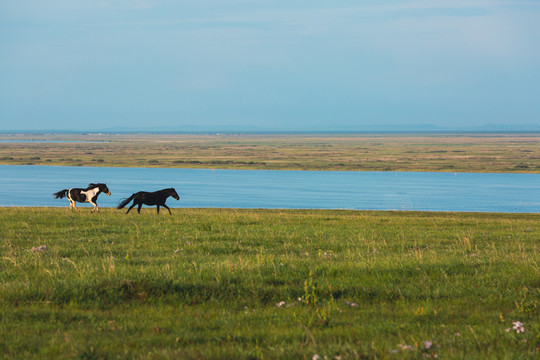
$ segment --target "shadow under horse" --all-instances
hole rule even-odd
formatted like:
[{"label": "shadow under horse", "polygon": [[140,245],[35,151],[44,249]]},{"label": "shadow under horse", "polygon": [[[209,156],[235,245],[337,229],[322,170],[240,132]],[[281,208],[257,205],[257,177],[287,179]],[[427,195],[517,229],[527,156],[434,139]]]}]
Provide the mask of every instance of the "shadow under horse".
[{"label": "shadow under horse", "polygon": [[117,207],[117,209],[122,209],[129,203],[133,200],[133,204],[129,208],[126,213],[127,214],[133,207],[138,206],[137,211],[140,215],[140,212],[142,205],[157,206],[157,212],[159,215],[160,207],[161,206],[165,207],[168,210],[170,215],[172,215],[169,207],[165,203],[166,199],[171,196],[177,200],[181,199],[177,193],[174,188],[170,188],[152,192],[147,192],[141,191],[133,194],[128,198],[121,201]]}]

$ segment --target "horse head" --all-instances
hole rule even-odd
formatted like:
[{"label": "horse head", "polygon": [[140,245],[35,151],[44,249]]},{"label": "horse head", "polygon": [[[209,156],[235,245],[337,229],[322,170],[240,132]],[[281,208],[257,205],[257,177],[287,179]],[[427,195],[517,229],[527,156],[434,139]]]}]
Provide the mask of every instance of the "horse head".
[{"label": "horse head", "polygon": [[100,191],[106,193],[109,197],[111,194],[111,193],[106,185],[107,184],[101,183],[97,183],[99,184],[90,184],[89,187],[98,187]]},{"label": "horse head", "polygon": [[173,188],[168,189],[170,190],[170,196],[171,196],[177,200],[181,199],[180,198],[175,189]]}]

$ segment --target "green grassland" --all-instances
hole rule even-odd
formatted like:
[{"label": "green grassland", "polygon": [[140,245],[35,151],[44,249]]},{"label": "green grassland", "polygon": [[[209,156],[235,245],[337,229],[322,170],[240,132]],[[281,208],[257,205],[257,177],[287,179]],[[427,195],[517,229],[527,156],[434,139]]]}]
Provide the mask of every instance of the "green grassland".
[{"label": "green grassland", "polygon": [[531,359],[540,357],[540,214],[510,214],[293,210],[173,209],[173,215],[155,215],[155,209],[144,209],[140,215],[106,208],[99,214],[89,214],[89,208],[81,208],[81,213],[72,213],[64,208],[0,208],[0,356],[10,359],[76,358],[83,359],[187,359],[212,358],[235,359],[463,359]]},{"label": "green grassland", "polygon": [[[0,164],[13,165],[29,164],[42,165],[138,167],[199,168],[256,169],[386,171],[501,172],[540,173],[540,133],[527,134],[432,134],[368,135],[364,134],[326,135],[243,135],[122,134],[114,135],[90,134],[40,134],[0,135]],[[17,141],[42,141],[40,142],[12,142]]]}]

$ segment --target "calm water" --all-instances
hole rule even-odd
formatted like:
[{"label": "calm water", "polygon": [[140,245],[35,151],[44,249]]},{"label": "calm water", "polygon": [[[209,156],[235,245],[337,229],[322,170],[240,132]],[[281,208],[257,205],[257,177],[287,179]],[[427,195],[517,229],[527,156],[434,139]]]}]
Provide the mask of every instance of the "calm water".
[{"label": "calm water", "polygon": [[53,199],[52,193],[66,188],[85,187],[91,182],[105,182],[112,192],[112,196],[100,195],[98,205],[112,208],[122,199],[138,191],[153,191],[173,186],[181,196],[180,202],[170,198],[167,203],[171,207],[267,208],[393,210],[455,211],[536,213],[540,211],[540,174],[500,174],[401,172],[356,172],[300,171],[228,170],[194,169],[58,167],[52,166],[14,166],[0,165],[0,206],[68,206],[67,199]]}]

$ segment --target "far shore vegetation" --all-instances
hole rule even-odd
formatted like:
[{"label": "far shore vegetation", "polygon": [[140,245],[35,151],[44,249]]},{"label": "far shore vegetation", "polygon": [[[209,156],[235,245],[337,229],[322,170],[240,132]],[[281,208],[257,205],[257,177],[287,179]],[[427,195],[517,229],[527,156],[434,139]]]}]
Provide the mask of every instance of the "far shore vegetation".
[{"label": "far shore vegetation", "polygon": [[50,165],[75,166],[199,168],[292,170],[392,171],[483,172],[540,173],[540,133],[505,133],[376,134],[265,134],[133,134],[122,133],[118,134],[0,134],[0,165]]}]

